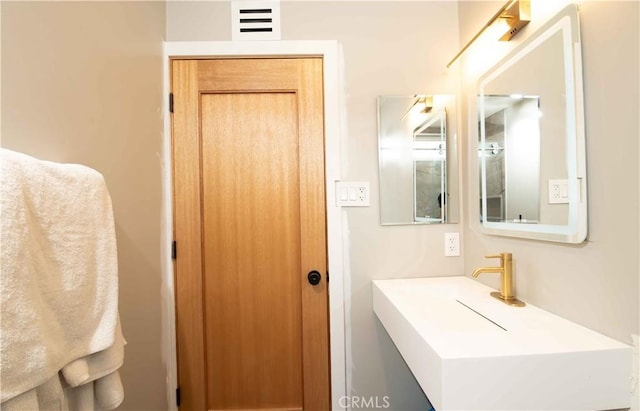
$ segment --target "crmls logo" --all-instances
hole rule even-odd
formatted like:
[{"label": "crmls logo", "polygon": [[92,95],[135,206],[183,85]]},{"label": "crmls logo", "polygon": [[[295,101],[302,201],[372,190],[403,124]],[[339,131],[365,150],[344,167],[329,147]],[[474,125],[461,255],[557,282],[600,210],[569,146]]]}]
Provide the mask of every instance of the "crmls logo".
[{"label": "crmls logo", "polygon": [[381,397],[377,396],[364,397],[360,396],[344,396],[339,399],[340,406],[344,408],[359,409],[388,409],[390,406],[390,396],[385,396]]}]

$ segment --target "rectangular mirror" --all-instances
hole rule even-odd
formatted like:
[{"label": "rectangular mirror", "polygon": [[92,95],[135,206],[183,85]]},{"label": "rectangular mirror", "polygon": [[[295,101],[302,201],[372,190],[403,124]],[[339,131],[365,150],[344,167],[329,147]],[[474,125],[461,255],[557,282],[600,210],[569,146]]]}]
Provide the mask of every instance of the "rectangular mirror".
[{"label": "rectangular mirror", "polygon": [[574,243],[585,241],[587,230],[586,163],[583,109],[580,35],[577,5],[571,5],[564,9],[479,79],[478,96],[479,133],[478,156],[480,171],[480,198],[478,203],[483,231],[490,234]]},{"label": "rectangular mirror", "polygon": [[453,95],[420,95],[404,96],[378,96],[378,125],[379,137],[378,142],[381,225],[436,224],[457,222],[459,213],[458,200],[458,190],[456,116],[455,99]]}]

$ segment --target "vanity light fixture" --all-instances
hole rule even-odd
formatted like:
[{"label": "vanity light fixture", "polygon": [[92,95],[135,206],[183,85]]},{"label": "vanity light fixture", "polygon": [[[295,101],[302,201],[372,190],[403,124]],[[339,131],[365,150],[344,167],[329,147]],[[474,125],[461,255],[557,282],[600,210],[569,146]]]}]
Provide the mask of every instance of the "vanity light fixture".
[{"label": "vanity light fixture", "polygon": [[423,107],[421,111],[419,112],[426,114],[430,113],[432,111],[433,107],[433,96],[423,96],[418,99],[417,103],[420,103]]},{"label": "vanity light fixture", "polygon": [[478,32],[456,55],[446,66],[448,69],[488,28],[495,24],[499,24],[504,27],[504,31],[500,31],[500,41],[508,41],[512,38],[525,26],[530,22],[530,0],[509,0]]},{"label": "vanity light fixture", "polygon": [[429,114],[433,110],[434,104],[433,100],[433,96],[415,95],[416,99],[412,106],[408,110],[402,117],[401,120],[404,120],[411,113],[418,113],[422,115]]}]

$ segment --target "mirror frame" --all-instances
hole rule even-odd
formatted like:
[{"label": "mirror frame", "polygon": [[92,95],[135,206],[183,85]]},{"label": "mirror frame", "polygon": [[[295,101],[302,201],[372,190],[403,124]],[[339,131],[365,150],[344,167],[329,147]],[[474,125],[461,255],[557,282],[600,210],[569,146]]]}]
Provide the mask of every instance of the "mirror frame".
[{"label": "mirror frame", "polygon": [[[586,150],[581,46],[578,7],[572,4],[563,9],[516,48],[479,78],[477,86],[478,94],[478,109],[475,124],[479,122],[484,113],[480,102],[484,94],[484,86],[544,41],[559,31],[563,32],[563,42],[566,97],[565,101],[566,115],[565,133],[567,152],[567,171],[569,190],[569,199],[568,225],[537,224],[526,224],[510,222],[492,222],[487,220],[486,187],[486,178],[484,166],[481,171],[482,187],[478,194],[482,203],[482,214],[481,229],[486,234],[578,244],[586,240],[587,234],[587,191]],[[484,146],[484,133],[476,127],[480,138],[476,139],[475,156],[478,171],[485,163],[479,160],[478,149]]]}]

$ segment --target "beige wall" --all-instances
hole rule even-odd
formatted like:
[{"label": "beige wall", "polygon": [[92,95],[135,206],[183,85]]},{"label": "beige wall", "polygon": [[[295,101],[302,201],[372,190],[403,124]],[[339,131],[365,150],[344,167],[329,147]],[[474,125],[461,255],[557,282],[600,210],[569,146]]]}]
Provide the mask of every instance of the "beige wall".
[{"label": "beige wall", "polygon": [[[465,273],[487,262],[482,255],[505,251],[513,252],[517,292],[522,299],[626,343],[632,343],[631,335],[639,333],[639,263],[638,258],[639,236],[638,143],[640,132],[638,116],[639,98],[639,29],[640,3],[616,1],[583,1],[580,5],[587,149],[589,225],[588,241],[578,246],[483,235],[469,208],[477,205],[471,184],[476,184],[474,180],[465,179],[464,183],[470,194],[465,205],[467,220],[465,224]],[[461,2],[460,7],[460,27],[478,26],[488,18],[480,12],[478,2]],[[473,78],[466,77],[464,93],[467,97],[475,95]],[[514,46],[534,30],[542,21],[530,25],[509,47]],[[472,121],[465,123],[470,138],[476,138],[476,128]],[[486,276],[480,280],[497,288],[497,279]],[[476,163],[474,159],[468,159],[469,167]],[[473,60],[469,59],[465,63],[472,66]],[[543,0],[533,0],[532,5]]]},{"label": "beige wall", "polygon": [[161,281],[160,258],[162,116],[161,112],[162,72],[161,54],[165,25],[165,5],[161,2],[2,2],[2,146],[48,160],[81,163],[94,168],[104,175],[113,200],[119,253],[120,311],[124,334],[128,342],[122,375],[125,389],[125,399],[121,410],[167,410],[164,354],[161,350]]}]

